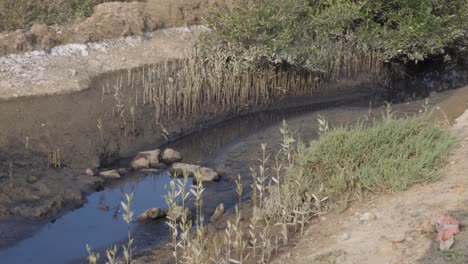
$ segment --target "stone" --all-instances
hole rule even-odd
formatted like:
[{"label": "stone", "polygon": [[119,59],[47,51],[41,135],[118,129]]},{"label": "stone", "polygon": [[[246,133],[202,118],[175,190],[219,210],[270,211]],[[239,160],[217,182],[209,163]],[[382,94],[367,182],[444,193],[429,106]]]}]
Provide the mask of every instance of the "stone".
[{"label": "stone", "polygon": [[150,163],[148,159],[146,157],[140,156],[136,156],[131,162],[130,166],[131,166],[133,170],[138,171],[138,170],[147,169],[150,167]]},{"label": "stone", "polygon": [[119,173],[115,170],[109,170],[107,171],[103,171],[99,173],[99,176],[106,179],[119,179],[121,177]]},{"label": "stone", "polygon": [[36,176],[33,176],[31,175],[27,177],[27,181],[29,184],[33,184],[34,183],[38,181],[36,180],[38,180]]},{"label": "stone", "polygon": [[398,232],[400,233],[396,232],[398,233],[391,234],[387,236],[389,240],[393,243],[400,243],[404,241],[406,237],[406,233],[404,232]]},{"label": "stone", "polygon": [[[177,163],[172,164],[170,171],[173,175],[179,177],[183,177],[184,173],[187,173],[189,177],[194,177],[196,173],[200,173],[201,178],[201,182],[207,182],[218,181],[220,177],[218,173],[212,169],[191,164],[181,163],[175,162]],[[197,181],[196,178],[194,178],[193,181],[196,185]]]},{"label": "stone", "polygon": [[160,157],[161,151],[158,149],[153,150],[140,152],[139,152],[133,160],[132,159],[131,165],[132,169],[137,170],[139,170],[151,168],[159,168],[160,166]]},{"label": "stone", "polygon": [[179,162],[182,160],[182,155],[178,152],[172,149],[169,148],[165,150],[164,151],[162,154],[162,162],[172,164],[170,163]]},{"label": "stone", "polygon": [[364,222],[369,222],[375,220],[377,218],[374,214],[370,212],[367,212],[365,213],[361,215],[360,214],[359,221]]},{"label": "stone", "polygon": [[223,203],[222,203],[218,205],[215,210],[213,214],[210,219],[210,222],[214,222],[216,221],[224,214],[225,208]]},{"label": "stone", "polygon": [[146,158],[149,162],[150,167],[155,168],[159,168],[161,151],[159,149],[155,149],[155,150],[141,152],[136,156],[141,156]]},{"label": "stone", "polygon": [[173,176],[182,177],[184,173],[188,173],[189,176],[192,177],[196,174],[195,173],[201,169],[201,166],[197,165],[182,163],[181,163],[175,162],[177,163],[173,163],[170,169],[171,174],[173,174]]},{"label": "stone", "polygon": [[446,251],[450,249],[454,243],[454,238],[452,235],[451,237],[444,241],[439,241],[439,249],[442,251]]},{"label": "stone", "polygon": [[91,169],[87,169],[85,172],[85,174],[88,176],[92,176],[90,177],[95,176],[95,174],[93,170]]},{"label": "stone", "polygon": [[[218,173],[212,169],[204,167],[201,167],[199,171],[201,178],[201,182],[209,182],[218,181],[220,177]],[[195,177],[193,181],[195,185],[198,182],[196,178]]]},{"label": "stone", "polygon": [[167,216],[167,211],[159,208],[151,208],[147,210],[139,216],[138,216],[136,220],[138,221],[153,220],[162,218]]}]

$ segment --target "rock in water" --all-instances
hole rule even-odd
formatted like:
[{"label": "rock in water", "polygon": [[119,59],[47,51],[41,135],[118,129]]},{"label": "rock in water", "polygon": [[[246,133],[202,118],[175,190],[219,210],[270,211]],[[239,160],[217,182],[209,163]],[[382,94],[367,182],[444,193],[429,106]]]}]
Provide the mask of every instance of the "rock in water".
[{"label": "rock in water", "polygon": [[120,174],[115,170],[109,170],[107,171],[103,171],[99,173],[99,176],[103,177],[101,178],[112,179],[118,179],[120,178]]},{"label": "rock in water", "polygon": [[144,169],[148,169],[150,165],[150,163],[146,157],[141,156],[137,155],[132,161],[130,165],[131,165],[132,169],[136,171]]},{"label": "rock in water", "polygon": [[131,167],[135,170],[139,170],[151,168],[159,168],[160,166],[160,157],[161,151],[158,149],[154,150],[153,150],[141,152],[138,153],[131,163]]},{"label": "rock in water", "polygon": [[213,214],[211,218],[210,217],[210,222],[214,222],[216,221],[224,214],[225,208],[223,203],[222,203],[218,205]]},{"label": "rock in water", "polygon": [[164,163],[168,163],[170,164],[176,162],[178,162],[182,160],[182,155],[178,152],[172,149],[169,148],[165,150],[162,155],[162,160]]},{"label": "rock in water", "polygon": [[140,215],[136,220],[139,221],[149,220],[153,220],[161,218],[166,217],[167,213],[166,211],[159,208],[150,208]]},{"label": "rock in water", "polygon": [[[199,171],[201,175],[201,181],[204,182],[209,182],[218,181],[219,179],[220,178],[218,173],[212,169],[204,167],[201,167]],[[195,177],[193,183],[195,184],[197,183],[197,179]]]},{"label": "rock in water", "polygon": [[93,170],[91,169],[87,169],[85,172],[86,175],[89,176],[95,176],[95,174]]},{"label": "rock in water", "polygon": [[197,165],[182,163],[175,162],[177,163],[173,163],[170,169],[171,174],[173,174],[174,175],[172,176],[183,177],[183,174],[187,172],[188,176],[193,177],[197,171],[201,170],[201,166]]},{"label": "rock in water", "polygon": [[[179,177],[183,177],[184,173],[187,173],[189,177],[194,177],[196,173],[200,173],[201,181],[202,182],[207,182],[218,181],[220,177],[218,173],[212,169],[191,164],[181,163],[176,162],[172,166],[170,170],[173,175]],[[197,183],[197,179],[195,177],[192,182]]]},{"label": "rock in water", "polygon": [[142,156],[146,158],[149,162],[150,167],[155,168],[159,168],[161,151],[159,149],[155,149],[155,150],[146,151],[142,152],[139,153],[138,156]]}]

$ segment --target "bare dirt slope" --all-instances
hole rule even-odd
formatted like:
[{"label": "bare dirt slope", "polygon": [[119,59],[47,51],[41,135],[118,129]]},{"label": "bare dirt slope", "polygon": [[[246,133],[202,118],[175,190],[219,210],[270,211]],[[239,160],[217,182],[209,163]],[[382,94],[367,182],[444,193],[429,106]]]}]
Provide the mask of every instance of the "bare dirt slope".
[{"label": "bare dirt slope", "polygon": [[[373,264],[384,263],[468,263],[468,110],[458,118],[453,128],[454,133],[460,138],[459,144],[449,158],[449,163],[441,171],[442,177],[440,181],[431,184],[416,186],[404,192],[367,199],[360,204],[342,213],[332,213],[324,215],[311,224],[303,238],[299,240],[293,248],[285,249],[284,253],[276,259],[274,263],[365,263]],[[431,230],[431,222],[436,215],[442,211],[447,211],[461,222],[461,233],[455,236],[455,244],[449,252],[439,252],[435,239],[436,233]],[[367,221],[363,215],[367,213],[373,214]]]},{"label": "bare dirt slope", "polygon": [[71,44],[55,47],[48,51],[34,51],[22,54],[16,54],[0,57],[0,100],[28,96],[58,94],[74,92],[89,88],[90,83],[93,78],[107,72],[115,71],[137,67],[147,64],[152,64],[170,59],[186,57],[186,49],[191,46],[190,41],[197,28],[172,28],[174,29],[159,30],[142,37],[127,37],[85,44]]}]

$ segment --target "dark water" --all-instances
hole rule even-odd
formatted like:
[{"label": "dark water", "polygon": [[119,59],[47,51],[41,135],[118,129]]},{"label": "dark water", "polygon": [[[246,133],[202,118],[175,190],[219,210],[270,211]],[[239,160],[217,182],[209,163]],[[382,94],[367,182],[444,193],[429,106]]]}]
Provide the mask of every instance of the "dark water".
[{"label": "dark water", "polygon": [[[89,244],[92,248],[101,250],[113,244],[126,239],[127,233],[127,225],[122,219],[120,210],[120,201],[125,201],[125,193],[135,192],[134,200],[132,204],[136,217],[147,209],[152,207],[167,208],[163,196],[166,192],[165,185],[169,184],[171,178],[169,174],[163,173],[159,175],[149,175],[138,180],[127,182],[119,186],[90,195],[87,199],[87,203],[80,209],[70,212],[54,222],[46,225],[32,237],[22,241],[12,248],[0,252],[0,263],[17,264],[29,263],[42,264],[67,263],[86,256],[85,244]],[[131,225],[132,232],[143,233],[142,228],[152,229],[152,225],[141,225],[137,223]],[[108,211],[99,208],[103,206],[108,207]],[[161,226],[163,221],[156,223]]]}]

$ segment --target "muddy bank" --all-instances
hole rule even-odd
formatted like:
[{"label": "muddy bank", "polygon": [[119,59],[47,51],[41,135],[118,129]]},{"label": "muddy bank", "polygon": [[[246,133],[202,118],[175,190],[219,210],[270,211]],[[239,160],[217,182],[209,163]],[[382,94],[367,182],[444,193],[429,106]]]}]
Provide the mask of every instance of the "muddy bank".
[{"label": "muddy bank", "polygon": [[[83,175],[86,169],[106,166],[119,157],[131,156],[139,150],[164,143],[194,130],[229,118],[244,113],[254,112],[274,107],[279,108],[303,104],[323,103],[347,100],[358,97],[372,90],[373,86],[368,78],[329,85],[325,91],[317,90],[312,97],[305,97],[299,101],[295,101],[293,96],[280,98],[273,104],[252,104],[234,112],[229,108],[221,112],[216,107],[204,109],[204,115],[186,117],[182,119],[167,119],[162,123],[155,119],[155,108],[151,101],[145,101],[149,81],[157,85],[162,77],[166,82],[172,78],[177,79],[180,71],[171,61],[155,68],[148,66],[105,74],[93,79],[88,89],[70,94],[11,99],[0,104],[0,123],[7,124],[0,128],[0,158],[2,166],[0,177],[2,188],[0,195],[0,214],[5,217],[18,215],[32,217],[42,217],[56,215],[64,207],[80,205],[83,199],[83,194],[93,190],[97,185],[101,184],[102,179]],[[168,87],[161,87],[163,93]]]}]

